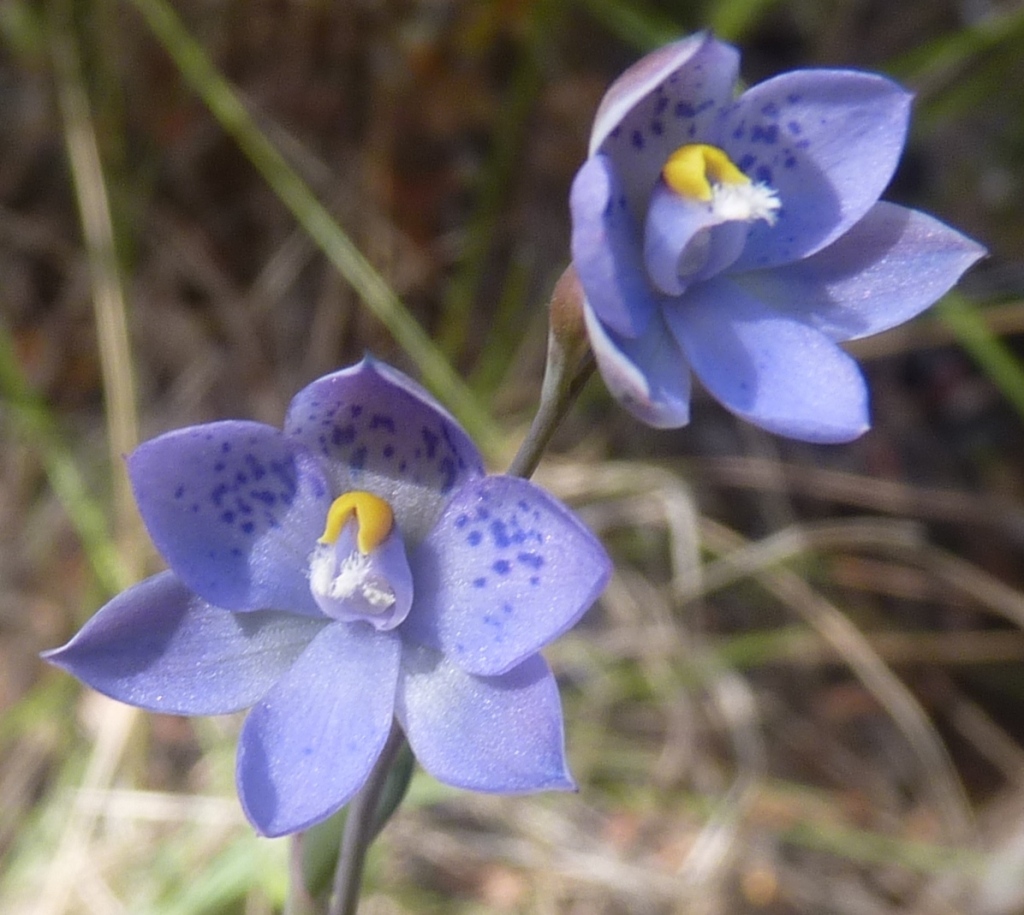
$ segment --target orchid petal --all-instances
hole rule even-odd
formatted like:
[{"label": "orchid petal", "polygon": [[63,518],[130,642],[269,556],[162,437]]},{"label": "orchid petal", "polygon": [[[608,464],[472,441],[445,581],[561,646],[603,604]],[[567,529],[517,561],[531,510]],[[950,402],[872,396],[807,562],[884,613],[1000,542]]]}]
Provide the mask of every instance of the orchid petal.
[{"label": "orchid petal", "polygon": [[140,512],[157,549],[185,584],[210,603],[231,610],[248,611],[269,608],[321,616],[309,592],[305,560],[321,532],[331,498],[319,467],[314,457],[274,428],[253,422],[225,421],[180,429],[144,443],[128,458],[128,467]]},{"label": "orchid petal", "polygon": [[659,305],[657,296],[649,284],[641,257],[639,228],[622,195],[619,181],[609,159],[599,154],[584,163],[573,182],[570,198],[573,225],[571,245],[575,268],[591,306],[603,322],[624,337],[636,337],[642,334]]},{"label": "orchid petal", "polygon": [[735,414],[772,432],[805,441],[825,443],[850,441],[869,427],[866,384],[855,361],[820,331],[766,306],[726,280],[718,278],[693,288],[666,313],[666,319],[699,378],[714,397]]},{"label": "orchid petal", "polygon": [[152,711],[183,715],[214,715],[237,711],[256,703],[288,669],[325,623],[299,615],[267,611],[235,614],[213,606],[192,593],[171,572],[165,572],[139,583],[116,597],[95,614],[67,645],[43,654],[44,658],[111,698]]},{"label": "orchid petal", "polygon": [[479,677],[470,675],[442,655],[423,647],[405,648],[395,711],[418,761],[433,777],[457,787],[492,793],[520,793],[547,790],[573,790],[575,786],[565,762],[563,722],[557,686],[543,658],[535,654],[500,677]]},{"label": "orchid petal", "polygon": [[691,389],[689,368],[686,359],[660,317],[651,322],[644,336],[636,340],[617,339],[601,325],[588,303],[584,303],[584,315],[590,344],[602,376],[610,392],[626,409],[643,422],[656,428],[675,428],[688,424]]},{"label": "orchid petal", "polygon": [[427,531],[453,490],[484,472],[480,453],[453,417],[420,387],[400,372],[368,357],[355,366],[330,374],[310,384],[293,399],[285,423],[285,432],[308,446],[313,453],[324,457],[337,494],[353,489],[369,490],[388,501],[394,511],[396,523],[407,539],[417,540]]},{"label": "orchid petal", "polygon": [[238,748],[237,779],[240,797],[248,818],[262,835],[275,836],[297,832],[329,816],[349,800],[363,784],[385,744],[392,724],[401,645],[396,635],[377,632],[365,624],[329,623],[312,641],[284,677],[255,706],[244,723]]},{"label": "orchid petal", "polygon": [[403,637],[440,649],[467,672],[489,676],[504,673],[572,626],[599,596],[610,574],[610,561],[596,538],[560,503],[531,482],[514,477],[491,476],[466,485],[454,496],[433,530],[409,557],[417,589],[413,608],[402,630]]},{"label": "orchid petal", "polygon": [[764,182],[777,191],[781,206],[773,226],[763,222],[752,225],[747,247],[734,267],[737,272],[791,262],[820,250],[848,230],[875,204],[892,176],[904,145],[912,96],[891,80],[870,73],[834,70],[804,70],[783,74],[753,87],[740,98],[724,120],[721,145],[736,164],[755,182]]},{"label": "orchid petal", "polygon": [[736,49],[701,33],[648,55],[627,71],[609,89],[597,112],[591,138],[590,155],[600,152],[610,157],[623,183],[627,200],[635,218],[642,223],[647,201],[669,155],[687,143],[706,142],[722,109],[731,103],[738,73],[739,55]]},{"label": "orchid petal", "polygon": [[733,278],[757,297],[786,315],[815,327],[836,341],[856,339],[878,333],[910,320],[947,292],[967,268],[985,254],[984,248],[962,234],[926,214],[880,201],[851,229],[825,249],[797,263]]}]

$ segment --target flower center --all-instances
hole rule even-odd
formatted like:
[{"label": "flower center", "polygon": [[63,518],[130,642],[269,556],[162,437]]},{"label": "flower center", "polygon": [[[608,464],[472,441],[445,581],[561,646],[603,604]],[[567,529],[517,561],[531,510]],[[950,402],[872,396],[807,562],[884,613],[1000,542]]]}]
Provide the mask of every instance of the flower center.
[{"label": "flower center", "polygon": [[324,530],[310,558],[309,575],[311,593],[321,610],[327,615],[346,622],[367,621],[379,630],[392,629],[404,620],[411,606],[412,596],[412,579],[402,539],[395,528],[392,507],[383,499],[366,491],[350,491],[336,498],[328,511]]},{"label": "flower center", "polygon": [[722,149],[706,144],[686,144],[671,154],[663,167],[662,176],[667,186],[680,195],[709,204],[713,213],[721,222],[765,220],[770,225],[774,223],[781,204],[776,191],[764,182],[755,183],[737,167]]},{"label": "flower center", "polygon": [[350,491],[336,498],[329,509],[324,532],[319,539],[320,544],[336,544],[343,527],[353,514],[358,526],[358,545],[361,552],[366,555],[382,543],[391,531],[394,521],[392,509],[386,501],[371,493],[364,491]]}]

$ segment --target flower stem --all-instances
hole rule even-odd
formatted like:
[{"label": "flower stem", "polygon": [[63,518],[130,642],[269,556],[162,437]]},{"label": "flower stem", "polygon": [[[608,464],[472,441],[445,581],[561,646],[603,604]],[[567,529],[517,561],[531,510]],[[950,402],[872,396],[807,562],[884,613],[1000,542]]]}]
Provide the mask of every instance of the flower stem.
[{"label": "flower stem", "polygon": [[374,836],[381,796],[393,764],[405,743],[405,736],[395,721],[385,745],[366,782],[349,804],[344,829],[328,915],[355,915],[359,899],[362,875],[367,851]]},{"label": "flower stem", "polygon": [[318,909],[314,900],[307,889],[303,874],[302,859],[304,834],[300,832],[291,837],[289,851],[289,883],[288,894],[285,905],[284,915],[319,915]]},{"label": "flower stem", "polygon": [[533,473],[559,424],[595,369],[594,357],[588,345],[582,314],[583,293],[574,269],[571,265],[556,284],[550,307],[551,315],[546,366],[539,405],[528,432],[507,471],[509,475],[529,478]]}]

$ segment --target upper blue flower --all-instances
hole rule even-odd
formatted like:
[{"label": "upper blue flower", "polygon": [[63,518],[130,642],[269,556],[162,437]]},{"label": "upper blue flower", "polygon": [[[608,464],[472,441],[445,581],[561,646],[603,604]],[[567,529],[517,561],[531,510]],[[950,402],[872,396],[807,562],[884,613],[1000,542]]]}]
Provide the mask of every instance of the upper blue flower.
[{"label": "upper blue flower", "polygon": [[227,421],[185,428],[143,444],[127,461],[137,501],[150,534],[171,569],[129,589],[102,608],[67,645],[45,656],[102,693],[146,709],[184,715],[222,714],[253,706],[242,728],[237,759],[237,786],[246,814],[261,833],[274,836],[301,830],[335,812],[363,785],[397,718],[419,762],[435,777],[458,787],[505,793],[574,787],[564,759],[562,715],[556,684],[538,649],[573,625],[600,593],[611,570],[604,549],[570,512],[539,488],[520,478],[485,475],[479,453],[458,424],[419,387],[395,370],[370,359],[318,380],[295,396],[282,431],[255,422]]},{"label": "upper blue flower", "polygon": [[846,70],[801,70],[771,78],[735,98],[739,58],[737,50],[702,33],[657,50],[629,69],[608,90],[594,120],[588,159],[575,178],[571,194],[573,260],[584,291],[587,328],[600,369],[612,393],[641,420],[660,428],[688,423],[691,368],[720,403],[743,418],[776,433],[813,442],[846,442],[869,426],[867,389],[857,365],[836,343],[873,334],[908,320],[937,300],[984,251],[978,244],[925,214],[878,200],[894,172],[906,136],[911,96],[896,84],[878,75]]}]

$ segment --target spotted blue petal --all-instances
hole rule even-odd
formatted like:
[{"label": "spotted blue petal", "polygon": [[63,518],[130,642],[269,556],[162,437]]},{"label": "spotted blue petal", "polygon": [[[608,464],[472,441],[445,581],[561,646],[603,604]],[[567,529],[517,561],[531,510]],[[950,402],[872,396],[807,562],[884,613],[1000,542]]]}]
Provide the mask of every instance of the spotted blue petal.
[{"label": "spotted blue petal", "polygon": [[812,70],[783,74],[749,89],[726,115],[720,143],[738,167],[754,181],[765,182],[776,190],[782,205],[775,224],[752,224],[746,247],[732,269],[739,271],[792,262],[824,248],[854,225],[874,205],[892,177],[904,145],[909,120],[911,95],[891,80],[878,75],[854,71]]},{"label": "spotted blue petal", "polygon": [[226,421],[173,431],[141,445],[128,459],[128,467],[140,513],[157,548],[181,581],[210,603],[231,610],[283,609],[317,616],[321,615],[309,591],[306,566],[309,554],[321,531],[332,498],[319,463],[306,450],[274,428],[253,422]]},{"label": "spotted blue petal", "polygon": [[704,34],[699,34],[653,52],[621,76],[610,88],[596,114],[589,152],[593,155],[599,152],[609,157],[622,181],[626,197],[637,221],[641,224],[649,196],[669,155],[682,145],[698,141],[712,130],[721,110],[732,101],[739,65],[739,56],[735,49]]},{"label": "spotted blue petal", "polygon": [[323,459],[337,495],[350,489],[371,490],[393,506],[399,528],[412,540],[423,536],[451,493],[464,483],[485,473],[479,451],[455,420],[431,396],[405,376],[375,359],[367,358],[355,366],[330,374],[310,384],[293,399],[286,418],[285,432]]},{"label": "spotted blue petal", "polygon": [[526,480],[493,475],[463,487],[452,499],[438,523],[409,557],[417,588],[413,609],[401,631],[404,638],[441,650],[467,672],[489,676],[504,673],[572,626],[594,601],[606,583],[608,572],[604,551],[590,532],[554,498]]}]

